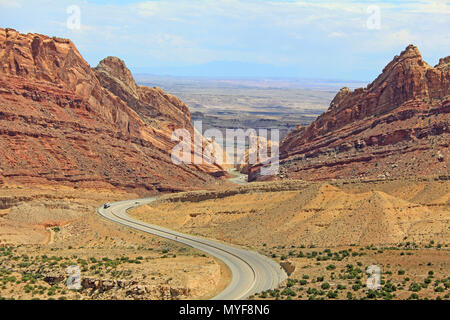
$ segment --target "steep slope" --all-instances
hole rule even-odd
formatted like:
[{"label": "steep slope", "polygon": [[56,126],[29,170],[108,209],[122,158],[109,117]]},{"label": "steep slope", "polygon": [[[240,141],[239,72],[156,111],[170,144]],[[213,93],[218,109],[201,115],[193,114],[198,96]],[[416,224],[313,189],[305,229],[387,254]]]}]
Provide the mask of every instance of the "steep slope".
[{"label": "steep slope", "polygon": [[175,143],[171,139],[172,130],[176,128],[192,129],[188,107],[176,98],[157,88],[138,87],[124,63],[116,58],[106,58],[96,70],[90,68],[71,41],[37,34],[21,34],[11,29],[0,29],[0,146],[0,180],[9,183],[68,184],[78,186],[93,186],[131,188],[162,191],[194,188],[213,181],[211,174],[217,175],[222,169],[217,165],[179,166],[173,164],[169,154]]},{"label": "steep slope", "polygon": [[[447,164],[449,155],[450,105],[449,89],[450,85],[450,57],[441,59],[438,65],[433,67],[424,62],[418,49],[411,45],[385,67],[381,75],[372,83],[366,87],[352,91],[347,88],[341,89],[330,105],[329,109],[308,127],[295,130],[286,137],[280,146],[281,168],[280,176],[308,179],[319,179],[361,177],[399,177],[407,175],[445,174],[449,172]],[[259,166],[252,168],[250,174],[252,179],[258,179]]]}]

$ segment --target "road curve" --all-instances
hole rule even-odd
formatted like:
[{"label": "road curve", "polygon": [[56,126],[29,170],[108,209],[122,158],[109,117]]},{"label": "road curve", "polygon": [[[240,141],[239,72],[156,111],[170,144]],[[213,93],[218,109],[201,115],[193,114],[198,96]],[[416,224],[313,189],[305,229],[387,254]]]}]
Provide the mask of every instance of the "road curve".
[{"label": "road curve", "polygon": [[225,289],[213,298],[215,300],[232,300],[245,299],[256,293],[271,289],[277,288],[280,282],[286,279],[287,275],[277,263],[269,258],[250,250],[212,240],[185,234],[170,230],[162,227],[149,224],[143,222],[132,218],[127,213],[128,209],[144,205],[156,200],[157,197],[143,199],[122,201],[111,203],[109,208],[105,209],[104,206],[98,208],[98,213],[104,217],[117,223],[145,232],[184,244],[200,250],[220,260],[227,265],[232,274],[231,281]]}]

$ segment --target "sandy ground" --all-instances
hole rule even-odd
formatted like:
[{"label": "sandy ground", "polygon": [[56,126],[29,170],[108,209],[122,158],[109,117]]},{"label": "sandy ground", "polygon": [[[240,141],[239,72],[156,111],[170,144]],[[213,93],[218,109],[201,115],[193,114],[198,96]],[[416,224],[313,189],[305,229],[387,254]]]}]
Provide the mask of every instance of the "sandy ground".
[{"label": "sandy ground", "polygon": [[[228,284],[230,277],[228,269],[220,262],[193,249],[117,225],[98,216],[94,210],[101,204],[122,199],[139,198],[139,195],[117,191],[42,187],[3,186],[0,190],[0,279],[0,297],[19,299],[189,299],[203,299],[212,297]],[[65,269],[72,264],[82,267],[82,278],[92,282],[91,287],[75,292],[67,289]],[[43,279],[49,274],[63,275],[63,280],[56,283],[48,283]],[[102,286],[104,281],[112,281],[115,285]],[[37,277],[32,279],[24,278],[27,273]],[[122,261],[109,265],[106,261]],[[125,282],[123,288],[117,284]]]},{"label": "sandy ground", "polygon": [[[403,300],[408,299],[450,299],[450,254],[447,247],[439,247],[436,243],[423,246],[417,246],[411,243],[405,242],[394,247],[374,246],[362,247],[358,246],[331,248],[276,247],[264,248],[264,252],[282,263],[288,263],[293,270],[288,279],[279,289],[262,293],[252,298],[257,299],[389,299]],[[369,276],[366,271],[369,266],[377,266],[380,271],[380,282],[381,288],[377,290],[369,290],[366,285]]]},{"label": "sandy ground", "polygon": [[135,218],[174,229],[255,248],[259,248],[265,243],[269,245],[299,245],[320,247],[350,245],[393,245],[405,240],[420,243],[427,243],[432,240],[441,243],[450,243],[450,182],[431,179],[425,180],[375,181],[342,181],[310,183],[300,181],[259,183],[251,184],[230,190],[215,192],[193,192],[164,197],[158,201],[132,211]]},{"label": "sandy ground", "polygon": [[[432,178],[424,179],[361,181],[334,181],[315,183],[300,181],[267,182],[236,186],[224,181],[217,183],[208,190],[161,196],[160,200],[130,212],[134,217],[154,224],[251,248],[277,260],[292,274],[280,289],[256,295],[256,299],[385,299],[448,298],[449,256],[450,181]],[[0,192],[0,298],[24,299],[205,299],[213,296],[226,286],[230,278],[229,270],[220,262],[193,249],[117,225],[95,214],[96,207],[103,203],[122,199],[139,198],[139,195],[116,191],[42,187],[2,186]],[[364,286],[367,275],[364,270],[373,263],[382,269],[383,289],[374,294]],[[84,285],[82,291],[67,290],[65,270],[69,265],[79,265]]]},{"label": "sandy ground", "polygon": [[[158,201],[132,211],[135,218],[189,233],[214,238],[254,249],[276,260],[283,265],[290,275],[288,280],[278,289],[255,295],[255,299],[449,299],[450,275],[450,232],[450,181],[431,178],[424,179],[365,181],[334,181],[315,183],[292,181],[257,183],[216,191],[194,192],[165,196]],[[366,269],[372,265],[379,267],[381,272],[381,289],[373,291],[366,287],[367,274]]]}]

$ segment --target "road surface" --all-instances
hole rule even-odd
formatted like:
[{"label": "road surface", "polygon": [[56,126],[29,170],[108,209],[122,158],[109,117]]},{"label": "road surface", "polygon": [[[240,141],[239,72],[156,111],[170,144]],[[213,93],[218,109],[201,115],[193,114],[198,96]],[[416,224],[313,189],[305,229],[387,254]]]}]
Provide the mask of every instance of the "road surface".
[{"label": "road surface", "polygon": [[231,176],[231,177],[228,181],[238,185],[244,185],[248,183],[247,181],[248,177],[247,175],[241,173],[235,169],[230,169],[232,170],[228,170],[228,172]]},{"label": "road surface", "polygon": [[227,265],[231,272],[231,280],[227,287],[212,299],[219,300],[232,300],[245,299],[254,294],[260,292],[278,287],[279,283],[287,278],[286,274],[279,264],[269,258],[250,250],[212,240],[189,235],[170,230],[159,226],[151,225],[132,218],[127,214],[127,210],[131,208],[147,204],[157,199],[157,197],[137,200],[130,200],[111,203],[109,208],[100,207],[98,210],[99,214],[108,219],[126,226],[184,244],[200,250],[220,260]]}]

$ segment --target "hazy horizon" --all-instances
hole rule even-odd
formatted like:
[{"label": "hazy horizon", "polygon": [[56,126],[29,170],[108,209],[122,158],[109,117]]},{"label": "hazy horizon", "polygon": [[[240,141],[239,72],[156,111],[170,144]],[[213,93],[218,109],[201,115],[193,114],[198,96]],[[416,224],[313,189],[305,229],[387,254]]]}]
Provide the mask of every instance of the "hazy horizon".
[{"label": "hazy horizon", "polygon": [[3,27],[10,27],[24,33],[31,32],[71,39],[91,66],[96,66],[105,56],[116,56],[124,60],[133,73],[150,73],[159,75],[234,78],[240,77],[259,78],[339,79],[352,81],[371,82],[381,71],[383,67],[411,43],[419,47],[426,62],[433,66],[450,51],[450,39],[448,21],[450,6],[446,0],[426,1],[422,0],[392,1],[344,0],[340,1],[322,0],[315,1],[285,0],[208,0],[127,0],[123,1],[83,0],[44,1],[6,0],[0,0],[0,16]]},{"label": "hazy horizon", "polygon": [[237,61],[214,61],[209,63],[177,67],[170,66],[162,67],[131,67],[130,70],[135,77],[146,75],[162,77],[198,79],[229,80],[285,80],[329,81],[332,82],[369,83],[375,79],[352,79],[342,78],[320,77],[312,77],[304,76],[292,72],[292,68],[278,68],[272,65],[260,65],[248,63],[248,64]]}]

